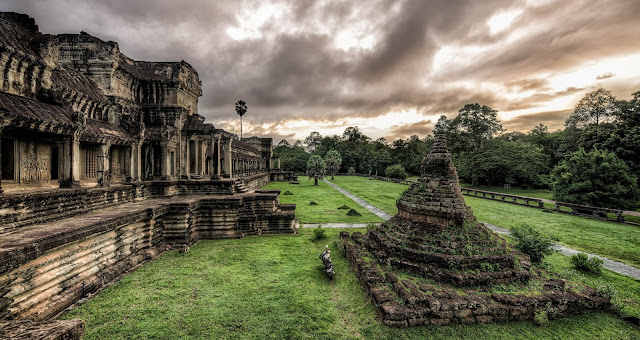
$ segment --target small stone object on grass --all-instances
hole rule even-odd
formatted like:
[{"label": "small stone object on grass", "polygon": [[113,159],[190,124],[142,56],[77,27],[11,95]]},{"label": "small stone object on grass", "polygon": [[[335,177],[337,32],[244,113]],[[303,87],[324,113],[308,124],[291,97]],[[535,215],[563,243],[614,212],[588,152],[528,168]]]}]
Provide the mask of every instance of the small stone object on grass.
[{"label": "small stone object on grass", "polygon": [[350,209],[347,213],[348,216],[362,216],[359,212],[353,209]]},{"label": "small stone object on grass", "polygon": [[349,207],[350,206],[344,205],[342,206],[336,209],[344,210],[349,209],[352,209]]},{"label": "small stone object on grass", "polygon": [[319,204],[313,201],[312,201],[308,204],[311,205],[317,205]]},{"label": "small stone object on grass", "polygon": [[282,194],[285,195],[292,195],[294,194],[289,191],[286,191]]}]

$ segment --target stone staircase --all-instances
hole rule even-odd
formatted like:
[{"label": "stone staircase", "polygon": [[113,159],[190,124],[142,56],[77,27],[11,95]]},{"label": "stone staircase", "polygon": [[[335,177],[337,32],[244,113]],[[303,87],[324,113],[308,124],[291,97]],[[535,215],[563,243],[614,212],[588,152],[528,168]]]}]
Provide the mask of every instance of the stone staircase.
[{"label": "stone staircase", "polygon": [[235,181],[234,185],[237,193],[245,193],[249,192],[249,189],[247,189],[243,181],[239,180],[235,180]]}]

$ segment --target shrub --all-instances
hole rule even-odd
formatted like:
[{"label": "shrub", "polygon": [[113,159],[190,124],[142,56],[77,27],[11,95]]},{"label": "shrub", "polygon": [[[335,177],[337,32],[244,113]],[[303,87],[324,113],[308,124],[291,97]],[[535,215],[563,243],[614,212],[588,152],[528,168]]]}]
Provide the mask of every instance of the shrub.
[{"label": "shrub", "polygon": [[545,256],[549,255],[554,251],[550,248],[552,244],[549,238],[542,235],[527,224],[523,224],[512,228],[512,234],[516,241],[515,248],[528,255],[533,263],[541,263]]},{"label": "shrub", "polygon": [[548,322],[548,318],[547,311],[543,309],[539,309],[541,310],[536,310],[534,316],[534,323],[539,326],[541,326],[547,323]]},{"label": "shrub", "polygon": [[385,175],[386,173],[386,177],[393,178],[402,179],[406,179],[408,175],[403,166],[399,164],[395,164],[397,165],[392,165],[386,168]]},{"label": "shrub", "polygon": [[325,233],[327,231],[321,227],[323,226],[320,225],[313,230],[314,236],[314,240],[320,240],[326,237]]},{"label": "shrub", "polygon": [[595,257],[589,258],[587,254],[581,252],[576,254],[571,257],[570,261],[574,268],[580,270],[590,272],[596,274],[601,274],[603,265],[603,260],[599,258]]},{"label": "shrub", "polygon": [[352,176],[356,174],[355,168],[353,167],[349,167],[348,171],[348,175]]}]

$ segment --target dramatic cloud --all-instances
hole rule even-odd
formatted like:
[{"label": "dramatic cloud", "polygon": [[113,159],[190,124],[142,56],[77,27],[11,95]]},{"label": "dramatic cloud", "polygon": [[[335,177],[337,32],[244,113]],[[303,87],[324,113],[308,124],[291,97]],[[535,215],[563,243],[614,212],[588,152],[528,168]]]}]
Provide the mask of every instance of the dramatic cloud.
[{"label": "dramatic cloud", "polygon": [[509,130],[527,130],[541,122],[554,127],[586,92],[595,87],[610,87],[619,98],[629,98],[640,82],[640,2],[632,0],[605,1],[591,0],[458,0],[346,1],[281,0],[271,1],[246,0],[234,1],[114,0],[110,1],[84,0],[4,0],[0,9],[26,13],[34,17],[43,32],[55,34],[85,31],[102,39],[117,41],[123,53],[137,60],[186,60],[198,70],[204,88],[198,111],[217,126],[234,131],[237,127],[233,104],[240,98],[249,103],[249,110],[245,118],[248,133],[292,140],[302,139],[314,130],[328,136],[345,128],[338,124],[359,125],[368,136],[399,138],[429,133],[437,116],[444,114],[452,118],[465,103],[478,102],[497,109],[504,124]]}]

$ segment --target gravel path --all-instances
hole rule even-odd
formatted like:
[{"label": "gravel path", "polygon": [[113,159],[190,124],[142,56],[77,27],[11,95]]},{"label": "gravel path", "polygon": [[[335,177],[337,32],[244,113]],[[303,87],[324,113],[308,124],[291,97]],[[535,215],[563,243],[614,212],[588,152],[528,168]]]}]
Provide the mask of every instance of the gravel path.
[{"label": "gravel path", "polygon": [[366,201],[351,193],[345,190],[331,182],[323,178],[323,181],[354,201],[366,209],[378,216],[384,220],[389,220],[392,216],[381,210],[372,205]]},{"label": "gravel path", "polygon": [[[596,257],[602,259],[604,263],[604,268],[625,276],[640,280],[640,269],[636,268],[636,267],[619,262],[611,260],[607,258],[597,255],[586,253],[589,257]],[[571,256],[578,253],[583,251],[580,251],[557,244],[553,244],[552,248],[558,251],[562,254],[567,256]],[[499,234],[510,236],[511,234],[508,229],[497,226],[487,223],[483,222],[486,227],[490,229]]]},{"label": "gravel path", "polygon": [[[638,280],[640,280],[640,269],[630,265],[608,259],[604,257],[587,253],[589,257],[596,257],[602,259],[604,263],[604,268],[625,276]],[[391,215],[377,208],[364,200],[332,183],[325,179],[323,180],[325,182],[368,210],[385,220],[391,219]],[[366,227],[366,224],[332,223],[325,224],[322,224],[323,227],[334,228],[357,228]],[[553,244],[552,248],[567,256],[571,256],[582,251],[580,251],[557,244]],[[506,235],[510,235],[511,233],[508,229],[500,227],[487,223],[481,222],[488,228],[499,234]],[[305,228],[317,227],[319,224],[304,224]]]}]

